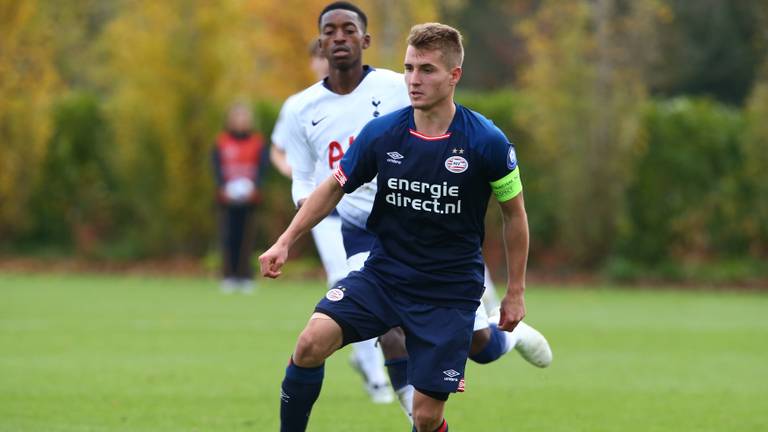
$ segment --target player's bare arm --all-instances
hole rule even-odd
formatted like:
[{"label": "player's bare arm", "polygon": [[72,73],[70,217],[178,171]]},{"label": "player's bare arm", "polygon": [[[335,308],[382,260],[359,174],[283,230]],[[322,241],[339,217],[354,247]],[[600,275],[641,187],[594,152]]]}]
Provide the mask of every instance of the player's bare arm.
[{"label": "player's bare arm", "polygon": [[503,222],[503,232],[507,269],[507,291],[501,303],[499,328],[511,332],[525,316],[524,292],[525,288],[525,276],[529,245],[529,235],[527,217],[524,205],[523,195],[521,191],[517,196],[510,200],[500,203]]},{"label": "player's bare arm", "polygon": [[270,160],[273,166],[284,176],[290,178],[291,176],[291,168],[287,161],[286,152],[277,146],[273,142],[273,144],[270,148]]},{"label": "player's bare arm", "polygon": [[286,262],[289,249],[300,236],[304,234],[331,213],[341,199],[344,193],[337,181],[331,176],[318,186],[312,194],[308,197],[294,217],[291,223],[271,248],[259,257],[262,275],[271,278],[278,278],[281,274],[281,268]]}]

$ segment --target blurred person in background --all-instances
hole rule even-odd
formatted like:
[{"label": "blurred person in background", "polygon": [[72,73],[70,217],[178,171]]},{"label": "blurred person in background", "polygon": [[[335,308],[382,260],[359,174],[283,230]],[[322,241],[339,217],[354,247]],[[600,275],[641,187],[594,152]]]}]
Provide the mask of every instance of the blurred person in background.
[{"label": "blurred person in background", "polygon": [[253,221],[254,211],[260,200],[260,187],[267,161],[266,147],[261,135],[253,130],[253,113],[249,106],[243,103],[237,103],[230,108],[227,115],[225,130],[218,135],[213,152],[213,165],[217,190],[217,200],[219,205],[220,235],[222,250],[222,273],[221,290],[225,293],[231,293],[239,290],[245,293],[251,293],[254,287],[253,270],[251,259],[255,231]]}]

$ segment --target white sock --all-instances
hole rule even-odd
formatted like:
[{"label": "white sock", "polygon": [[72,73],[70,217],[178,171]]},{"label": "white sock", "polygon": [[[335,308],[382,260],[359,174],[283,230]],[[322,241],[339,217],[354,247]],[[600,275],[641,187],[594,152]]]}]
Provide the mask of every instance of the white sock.
[{"label": "white sock", "polygon": [[485,267],[485,277],[484,281],[485,289],[482,296],[483,303],[485,306],[487,314],[490,316],[497,312],[500,305],[499,299],[487,265]]},{"label": "white sock", "polygon": [[376,338],[352,344],[354,354],[361,369],[370,383],[379,385],[388,383],[388,381],[384,366],[384,360],[380,349],[376,344]]},{"label": "white sock", "polygon": [[508,352],[515,348],[521,337],[519,329],[519,325],[511,332],[504,332],[506,338],[507,344],[507,348],[506,352]]},{"label": "white sock", "polygon": [[413,420],[412,411],[413,403],[414,387],[410,384],[396,391],[397,396],[402,409],[405,413],[408,418],[410,423],[413,424]]}]

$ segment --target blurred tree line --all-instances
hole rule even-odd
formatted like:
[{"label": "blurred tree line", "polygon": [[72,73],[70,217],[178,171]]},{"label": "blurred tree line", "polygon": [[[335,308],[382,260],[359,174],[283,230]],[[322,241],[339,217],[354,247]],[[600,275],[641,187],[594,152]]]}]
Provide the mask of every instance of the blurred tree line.
[{"label": "blurred tree line", "polygon": [[[371,0],[357,2],[368,12],[373,43],[365,58],[368,63],[399,70],[406,35],[412,23],[440,20],[463,30],[467,52],[460,101],[492,118],[516,143],[522,164],[533,243],[532,263],[557,268],[606,269],[611,275],[630,278],[662,270],[663,276],[684,276],[708,268],[711,262],[731,262],[733,275],[764,272],[768,248],[768,4],[764,1],[684,0],[499,0],[403,1]],[[260,130],[268,137],[283,98],[311,83],[312,78],[306,65],[308,44],[317,34],[317,14],[328,1],[300,0],[183,0],[87,0],[63,3],[52,0],[0,1],[0,247],[4,253],[74,253],[93,258],[130,259],[156,256],[206,254],[216,243],[210,152],[227,107],[236,100],[253,102]],[[260,219],[262,244],[275,238],[292,216],[288,181],[270,172]],[[497,211],[491,210],[486,254],[491,261],[500,261]]]}]

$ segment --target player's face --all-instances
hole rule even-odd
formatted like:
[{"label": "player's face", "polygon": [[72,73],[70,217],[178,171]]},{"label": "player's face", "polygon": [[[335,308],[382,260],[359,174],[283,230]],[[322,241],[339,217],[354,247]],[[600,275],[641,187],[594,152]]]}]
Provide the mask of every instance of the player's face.
[{"label": "player's face", "polygon": [[416,109],[428,110],[435,106],[448,100],[452,102],[454,89],[461,76],[461,67],[450,68],[445,64],[440,50],[420,50],[408,45],[406,52],[404,64],[405,68],[405,79],[412,105]]},{"label": "player's face", "polygon": [[362,63],[362,50],[368,47],[370,43],[370,35],[364,32],[361,21],[356,13],[351,11],[338,9],[327,12],[322,16],[320,24],[320,32],[319,41],[323,54],[328,60],[330,68],[344,70],[350,69]]}]

